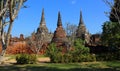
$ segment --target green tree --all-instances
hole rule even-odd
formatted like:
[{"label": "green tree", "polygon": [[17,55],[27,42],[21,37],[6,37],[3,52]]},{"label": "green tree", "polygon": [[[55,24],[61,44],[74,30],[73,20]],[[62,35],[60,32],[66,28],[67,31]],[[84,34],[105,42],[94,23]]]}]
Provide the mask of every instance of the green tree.
[{"label": "green tree", "polygon": [[108,46],[111,47],[120,48],[120,24],[116,22],[105,22],[102,29],[103,29],[102,36],[102,40],[103,44]]},{"label": "green tree", "polygon": [[80,39],[76,39],[74,43],[74,49],[76,53],[74,54],[79,55],[89,54],[90,51],[89,48],[84,46],[84,41]]},{"label": "green tree", "polygon": [[[109,14],[108,12],[110,21],[106,22],[103,24],[103,29],[102,27],[103,30],[101,40],[102,38],[102,43],[107,46],[108,46],[111,51],[112,49],[112,52],[107,54],[111,54],[110,55],[110,58],[109,57],[108,55],[106,56],[109,60],[110,59],[112,58],[111,56],[113,56],[114,59],[120,59],[119,55],[120,57],[120,0],[104,0],[104,1],[111,9],[110,13]],[[118,50],[115,52],[113,52],[113,50]]]},{"label": "green tree", "polygon": [[66,52],[61,51],[65,48],[61,47],[56,47],[56,45],[54,43],[50,44],[46,51],[46,55],[49,57],[50,57],[51,62],[56,63],[63,63],[78,62],[91,61],[95,61],[96,60],[95,55],[92,55],[88,52],[90,52],[89,48],[88,48],[83,45],[84,43],[82,40],[78,39],[76,39],[74,43],[74,47],[71,47],[71,49],[66,51]]},{"label": "green tree", "polygon": [[103,29],[102,36],[102,41],[104,44],[105,45],[106,45],[110,47],[114,47],[119,48],[120,46],[120,0],[103,0],[111,9],[110,13],[109,14],[108,12],[110,21],[109,22],[105,22],[102,29]]}]

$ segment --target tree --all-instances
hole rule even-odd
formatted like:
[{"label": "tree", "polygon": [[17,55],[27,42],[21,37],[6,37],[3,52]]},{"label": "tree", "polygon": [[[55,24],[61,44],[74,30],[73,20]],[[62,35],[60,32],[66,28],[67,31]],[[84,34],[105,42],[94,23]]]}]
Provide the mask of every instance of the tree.
[{"label": "tree", "polygon": [[106,3],[105,4],[109,6],[111,10],[110,12],[106,12],[107,15],[108,13],[110,21],[113,22],[119,22],[120,25],[120,0],[102,0]]},{"label": "tree", "polygon": [[102,39],[103,43],[108,46],[111,47],[115,47],[120,48],[120,42],[119,44],[120,40],[120,0],[103,0],[111,9],[110,13],[109,14],[108,12],[110,21],[109,22],[105,22],[103,26]]},{"label": "tree", "polygon": [[114,0],[114,4],[111,10],[110,15],[110,21],[115,22],[119,22],[120,20],[120,0]]},{"label": "tree", "polygon": [[70,43],[73,43],[75,39],[77,27],[76,25],[68,23],[66,23],[65,31],[66,31],[68,39],[69,39]]},{"label": "tree", "polygon": [[[19,11],[23,5],[23,3],[27,0],[0,0],[0,37],[2,38],[0,38],[2,45],[2,51],[0,55],[0,63],[2,60],[3,56],[4,56],[9,43],[10,35],[12,29],[13,23],[17,16]],[[5,27],[8,26],[7,31],[5,36]]]},{"label": "tree", "polygon": [[[42,47],[46,42],[47,45],[48,41],[48,40],[49,35],[40,34],[36,34],[35,32],[31,34],[33,35],[31,37],[30,36],[28,41],[27,39],[27,43],[32,51],[36,54],[38,54],[38,53]],[[46,37],[47,35],[48,37]]]},{"label": "tree", "polygon": [[102,40],[103,44],[107,46],[112,47],[119,49],[120,47],[120,24],[116,22],[105,22],[102,29],[103,29],[102,36]]}]

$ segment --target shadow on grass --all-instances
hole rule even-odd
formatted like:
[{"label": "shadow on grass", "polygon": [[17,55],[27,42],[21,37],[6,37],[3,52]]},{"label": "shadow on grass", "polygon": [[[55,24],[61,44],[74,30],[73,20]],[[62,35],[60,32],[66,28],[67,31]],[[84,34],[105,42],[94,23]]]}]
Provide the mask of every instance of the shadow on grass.
[{"label": "shadow on grass", "polygon": [[120,68],[74,68],[66,69],[53,67],[39,66],[23,66],[16,65],[12,66],[0,66],[0,71],[120,71]]}]

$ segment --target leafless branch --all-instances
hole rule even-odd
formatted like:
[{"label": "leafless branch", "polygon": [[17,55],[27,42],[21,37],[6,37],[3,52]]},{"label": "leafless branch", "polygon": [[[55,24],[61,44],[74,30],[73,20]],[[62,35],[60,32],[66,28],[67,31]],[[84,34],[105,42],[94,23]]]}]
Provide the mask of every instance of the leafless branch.
[{"label": "leafless branch", "polygon": [[[2,51],[0,57],[0,63],[1,61],[1,57],[3,57],[5,53],[6,49],[7,48],[9,43],[10,35],[12,28],[13,23],[18,14],[19,11],[23,4],[24,0],[2,0],[2,2],[0,4],[0,39],[2,43]],[[6,36],[4,32],[6,32],[4,30],[6,25],[8,25],[8,30],[7,28]]]},{"label": "leafless branch", "polygon": [[103,0],[104,3],[109,7],[111,8],[109,9],[116,11],[114,12],[105,12],[106,15],[107,13],[107,17],[109,17],[108,14],[111,15],[109,14],[113,15],[118,21],[120,25],[120,18],[117,12],[120,12],[120,10],[114,7],[114,0]]},{"label": "leafless branch", "polygon": [[0,12],[0,18],[5,11],[6,13],[7,7],[8,9],[8,4],[10,0],[6,0],[6,4],[5,5],[3,9],[2,7],[2,10]]}]

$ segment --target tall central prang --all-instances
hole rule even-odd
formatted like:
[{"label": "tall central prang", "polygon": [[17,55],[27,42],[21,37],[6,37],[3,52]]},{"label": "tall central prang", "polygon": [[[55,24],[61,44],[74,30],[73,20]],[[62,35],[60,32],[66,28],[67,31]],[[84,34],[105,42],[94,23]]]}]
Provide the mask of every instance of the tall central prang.
[{"label": "tall central prang", "polygon": [[65,47],[66,45],[64,44],[68,42],[65,31],[62,26],[62,24],[60,12],[58,12],[58,18],[56,32],[55,30],[53,38],[51,42],[56,43],[58,47],[62,46]]}]

